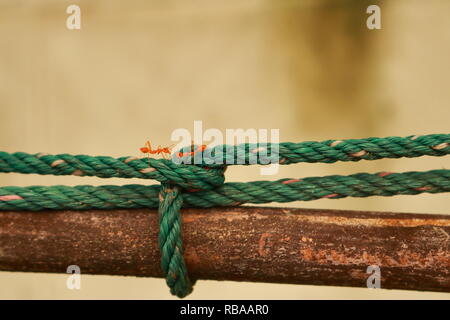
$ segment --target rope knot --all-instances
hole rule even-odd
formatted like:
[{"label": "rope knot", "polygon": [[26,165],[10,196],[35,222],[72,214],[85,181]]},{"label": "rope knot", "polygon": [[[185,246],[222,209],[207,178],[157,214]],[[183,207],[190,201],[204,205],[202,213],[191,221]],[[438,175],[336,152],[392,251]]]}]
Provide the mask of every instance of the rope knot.
[{"label": "rope knot", "polygon": [[194,282],[189,277],[185,261],[183,255],[182,236],[181,217],[180,210],[183,204],[182,190],[187,190],[191,191],[210,190],[222,185],[225,180],[224,174],[226,167],[217,165],[208,167],[191,165],[176,164],[169,160],[160,160],[151,162],[151,166],[157,169],[164,177],[161,182],[161,187],[159,197],[159,207],[158,211],[160,228],[158,237],[161,253],[161,266],[166,278],[167,285],[170,287],[172,294],[182,298],[192,292]]},{"label": "rope knot", "polygon": [[186,190],[194,189],[203,190],[211,190],[223,184],[225,180],[224,173],[227,168],[223,165],[219,165],[215,164],[207,166],[203,166],[182,164],[177,164],[170,160],[164,159],[149,159],[149,165],[151,165],[140,171],[146,173],[152,172],[153,176],[151,177],[163,183],[166,183],[174,185]]}]

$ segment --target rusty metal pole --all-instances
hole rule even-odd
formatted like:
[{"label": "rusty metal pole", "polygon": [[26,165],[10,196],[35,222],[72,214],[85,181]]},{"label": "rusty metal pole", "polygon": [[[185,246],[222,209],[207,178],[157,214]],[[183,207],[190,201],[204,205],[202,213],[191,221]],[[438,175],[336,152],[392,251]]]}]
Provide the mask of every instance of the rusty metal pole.
[{"label": "rusty metal pole", "polygon": [[[450,292],[450,216],[441,215],[415,214],[260,207],[232,207],[234,208],[182,209],[185,256],[191,278],[227,280],[364,287],[370,274],[366,273],[368,265],[379,265],[381,272],[381,288]],[[65,273],[67,266],[74,264],[80,266],[82,273],[99,274],[162,277],[157,239],[158,221],[156,210],[137,209],[133,210],[116,210],[20,212],[0,212],[0,270],[38,272]]]}]

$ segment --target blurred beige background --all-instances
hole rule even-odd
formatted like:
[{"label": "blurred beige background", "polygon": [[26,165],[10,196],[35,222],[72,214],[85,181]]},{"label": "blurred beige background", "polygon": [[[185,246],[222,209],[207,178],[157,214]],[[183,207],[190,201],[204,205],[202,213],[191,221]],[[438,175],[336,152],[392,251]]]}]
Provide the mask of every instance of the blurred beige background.
[{"label": "blurred beige background", "polygon": [[[162,145],[170,145],[170,134],[176,127],[192,130],[193,120],[202,120],[205,128],[280,128],[281,141],[294,141],[437,133],[448,133],[450,113],[450,18],[450,2],[442,0],[354,1],[270,1],[266,0],[230,1],[154,1],[134,0],[60,1],[2,0],[0,4],[0,150],[121,156],[139,154],[138,148],[148,139]],[[65,287],[66,275],[33,274],[0,272],[0,299],[110,298],[161,299],[172,298],[163,280],[104,276],[82,276],[82,290],[70,291]],[[450,294],[271,284],[199,281],[189,298],[196,299],[271,299],[450,298]],[[449,167],[448,158],[420,158],[337,164],[301,164],[282,167],[278,175],[269,179],[363,172],[422,170]],[[382,198],[325,200],[287,205],[300,207],[375,210],[449,214],[449,194]],[[0,185],[104,184],[149,183],[145,181],[133,180],[0,174]],[[262,179],[257,167],[232,167],[227,172],[227,181],[248,181]],[[366,25],[366,7],[371,4],[380,4],[382,12],[382,30],[367,30]],[[71,31],[66,28],[66,7],[74,3],[81,7],[82,29]]]}]

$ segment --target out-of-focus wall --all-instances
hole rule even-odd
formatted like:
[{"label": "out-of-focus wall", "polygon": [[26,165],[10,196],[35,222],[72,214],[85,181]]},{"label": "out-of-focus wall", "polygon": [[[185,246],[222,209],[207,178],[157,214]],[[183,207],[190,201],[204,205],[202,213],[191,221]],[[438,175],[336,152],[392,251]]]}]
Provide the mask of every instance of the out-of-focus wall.
[{"label": "out-of-focus wall", "polygon": [[[279,128],[282,141],[296,141],[448,132],[450,113],[450,35],[450,2],[410,0],[377,2],[382,8],[382,30],[369,31],[365,24],[368,1],[180,1],[107,0],[97,1],[59,1],[3,0],[0,4],[0,150],[121,156],[138,154],[138,148],[149,138],[156,144],[169,145],[171,132],[179,127],[192,130],[193,120],[202,120],[205,128]],[[70,291],[65,287],[66,275],[31,274],[0,272],[0,299],[26,298],[171,298],[163,280],[126,277],[83,276],[81,291]],[[318,298],[450,298],[448,294],[289,285],[199,281],[190,298],[273,298],[301,299]],[[282,167],[277,175],[269,179],[361,172],[425,170],[449,166],[447,158],[421,158],[338,164],[302,164]],[[287,205],[298,207],[448,213],[449,196],[444,194],[384,198],[321,200],[307,203],[296,202]],[[0,174],[0,185],[104,184],[149,183],[145,181],[133,180]],[[256,167],[232,167],[227,172],[227,181],[246,181],[262,179]],[[71,3],[81,6],[82,28],[78,32],[66,29],[66,9]]]}]

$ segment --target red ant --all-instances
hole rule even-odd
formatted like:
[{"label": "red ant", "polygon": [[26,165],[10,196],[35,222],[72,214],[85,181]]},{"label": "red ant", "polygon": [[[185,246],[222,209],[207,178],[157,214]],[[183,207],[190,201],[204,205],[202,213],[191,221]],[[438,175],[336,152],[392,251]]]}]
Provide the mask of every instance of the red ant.
[{"label": "red ant", "polygon": [[[140,148],[141,153],[147,153],[149,159],[151,154],[160,154],[162,155],[164,159],[170,159],[169,155],[171,154],[171,150],[174,145],[172,145],[168,147],[162,147],[158,145],[157,149],[152,149],[152,147],[150,141],[145,142],[145,146]],[[192,156],[197,152],[202,152],[206,149],[206,145],[202,145],[198,147],[195,151],[194,149],[194,143],[192,142],[191,148],[191,152],[179,152],[177,157],[181,158],[185,156]]]},{"label": "red ant", "polygon": [[150,154],[161,154],[165,160],[166,159],[170,158],[167,156],[171,154],[171,150],[173,146],[174,145],[172,145],[168,147],[161,147],[159,144],[156,150],[155,148],[153,151],[150,141],[145,142],[145,146],[140,148],[140,150],[142,153],[146,153],[148,154],[148,158],[150,158]]},{"label": "red ant", "polygon": [[191,151],[189,152],[180,152],[178,153],[178,157],[181,158],[187,156],[192,156],[197,152],[202,152],[206,149],[206,145],[202,145],[198,147],[197,146],[197,150],[194,150],[194,146],[195,146],[193,141],[192,140],[191,147]]}]

